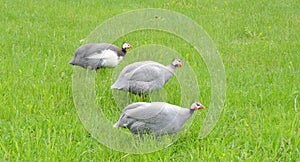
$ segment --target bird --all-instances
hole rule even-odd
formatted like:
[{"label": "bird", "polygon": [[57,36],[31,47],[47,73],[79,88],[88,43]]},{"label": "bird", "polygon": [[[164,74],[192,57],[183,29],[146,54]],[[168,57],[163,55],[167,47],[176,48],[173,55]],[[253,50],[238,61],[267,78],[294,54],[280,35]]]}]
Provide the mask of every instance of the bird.
[{"label": "bird", "polygon": [[133,103],[127,106],[123,111],[119,119],[113,126],[115,128],[117,127],[128,128],[132,134],[136,134],[140,135],[145,134],[153,134],[156,136],[169,135],[178,132],[182,127],[187,120],[191,117],[195,110],[200,110],[206,107],[197,101],[191,105],[190,109],[181,107],[167,103],[163,102],[139,102]]},{"label": "bird", "polygon": [[122,59],[126,56],[127,49],[132,48],[132,46],[127,42],[123,43],[121,50],[119,47],[118,47],[112,44],[104,43],[92,43],[86,44],[80,47],[76,50],[73,58],[69,62],[69,64],[74,65],[93,70],[96,70],[103,67],[112,67],[110,68],[117,66]]},{"label": "bird", "polygon": [[183,63],[180,59],[176,57],[172,62],[170,65],[166,66],[154,61],[146,61],[136,62],[128,65],[122,70],[114,84],[110,88],[113,89],[128,91],[134,94],[146,94],[155,90],[161,89],[171,78],[174,74],[177,67],[182,67]]}]

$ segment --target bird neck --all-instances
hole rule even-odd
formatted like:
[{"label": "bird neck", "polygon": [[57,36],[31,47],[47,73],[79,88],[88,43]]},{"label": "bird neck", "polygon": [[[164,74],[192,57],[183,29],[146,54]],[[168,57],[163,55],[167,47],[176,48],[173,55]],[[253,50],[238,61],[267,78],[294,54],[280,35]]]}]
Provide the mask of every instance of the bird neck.
[{"label": "bird neck", "polygon": [[191,111],[189,111],[191,115],[195,112],[195,109],[188,109]]},{"label": "bird neck", "polygon": [[172,75],[173,76],[175,72],[175,67],[173,66],[172,68],[172,65],[168,65],[167,67],[166,65],[165,78],[165,82],[167,82],[170,78],[171,80]]},{"label": "bird neck", "polygon": [[125,55],[127,51],[126,52],[126,48],[122,48],[122,53],[123,51]]},{"label": "bird neck", "polygon": [[176,68],[173,64],[171,64],[167,66],[169,70],[173,73],[175,72]]},{"label": "bird neck", "polygon": [[182,119],[184,122],[190,118],[193,114],[194,113],[194,109],[185,109],[185,107],[182,111],[182,115],[181,113],[182,117]]}]

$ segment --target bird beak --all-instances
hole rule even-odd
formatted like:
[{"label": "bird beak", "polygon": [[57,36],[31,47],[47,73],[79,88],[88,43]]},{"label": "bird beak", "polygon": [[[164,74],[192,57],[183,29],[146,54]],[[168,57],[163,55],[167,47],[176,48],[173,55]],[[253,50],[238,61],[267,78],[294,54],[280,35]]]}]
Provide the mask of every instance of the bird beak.
[{"label": "bird beak", "polygon": [[182,61],[179,65],[180,69],[182,67],[183,63]]}]

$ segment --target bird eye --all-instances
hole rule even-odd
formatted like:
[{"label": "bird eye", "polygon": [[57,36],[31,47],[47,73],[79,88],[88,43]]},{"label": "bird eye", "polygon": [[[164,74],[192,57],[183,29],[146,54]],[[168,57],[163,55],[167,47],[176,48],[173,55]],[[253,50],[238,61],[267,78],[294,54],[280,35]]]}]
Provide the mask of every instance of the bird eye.
[{"label": "bird eye", "polygon": [[198,103],[195,104],[198,106],[200,106],[200,104]]}]

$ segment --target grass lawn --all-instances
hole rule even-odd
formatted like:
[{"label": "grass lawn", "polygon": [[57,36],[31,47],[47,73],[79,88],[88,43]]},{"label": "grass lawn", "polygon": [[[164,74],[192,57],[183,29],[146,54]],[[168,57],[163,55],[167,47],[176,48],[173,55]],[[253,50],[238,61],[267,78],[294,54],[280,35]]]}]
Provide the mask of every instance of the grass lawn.
[{"label": "grass lawn", "polygon": [[[39,1],[3,0],[0,6],[0,53],[0,161],[232,161],[300,161],[299,107],[300,97],[300,1],[240,1],[236,0],[230,1],[144,1]],[[208,136],[202,139],[198,135],[212,98],[211,94],[212,84],[205,62],[187,42],[173,34],[158,31],[142,30],[127,34],[114,42],[120,46],[125,39],[135,47],[127,58],[135,58],[134,49],[151,44],[163,45],[177,51],[181,57],[193,70],[198,81],[200,101],[207,106],[207,110],[195,113],[192,124],[180,138],[167,148],[145,154],[133,154],[115,151],[98,142],[84,127],[75,108],[72,87],[73,67],[68,63],[77,48],[83,44],[80,40],[86,38],[95,28],[106,20],[121,13],[142,8],[160,8],[178,12],[185,15],[202,26],[214,42],[223,61],[226,75],[226,99],[222,113],[216,126]],[[103,112],[112,123],[117,120],[123,107],[118,107],[113,100],[113,94],[109,88],[117,75],[114,70],[120,70],[121,66],[125,66],[125,62],[115,69],[103,69],[96,73],[95,86],[89,87],[96,90],[97,104],[104,107]],[[179,104],[180,93],[176,77],[165,85],[165,100],[174,104]],[[174,58],[163,58],[165,65]],[[184,72],[184,67],[177,71],[179,75]],[[141,99],[131,95],[132,100]],[[127,27],[125,23],[120,29]],[[187,31],[189,35],[194,31]]]}]

